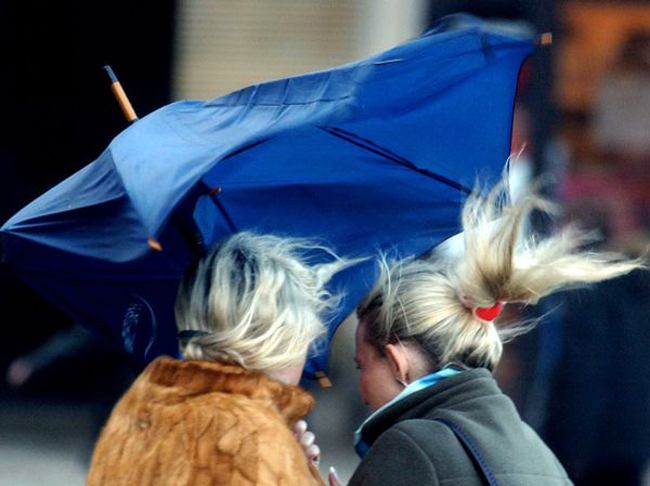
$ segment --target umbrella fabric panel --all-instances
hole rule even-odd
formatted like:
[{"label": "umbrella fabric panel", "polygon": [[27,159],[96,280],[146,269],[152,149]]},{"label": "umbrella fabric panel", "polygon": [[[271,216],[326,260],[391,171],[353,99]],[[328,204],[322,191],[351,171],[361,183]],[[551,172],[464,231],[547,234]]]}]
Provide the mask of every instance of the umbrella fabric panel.
[{"label": "umbrella fabric panel", "polygon": [[[271,126],[289,115],[278,112],[278,108],[268,109],[259,106],[253,114],[249,108],[237,108],[224,115],[224,109],[198,102],[179,102],[163,108],[140,120],[122,133],[110,145],[116,169],[127,193],[146,228],[149,237],[157,235],[166,222],[171,208],[175,207],[210,167],[227,156],[272,135],[274,130]],[[326,109],[312,107],[301,111],[308,116],[314,110],[321,116]],[[246,123],[238,122],[243,118],[252,120]],[[148,192],[141,188],[152,188]]]},{"label": "umbrella fabric panel", "polygon": [[[462,198],[457,190],[376,154],[348,143],[316,127],[277,137],[238,155],[236,159],[227,159],[216,165],[203,179],[207,187],[220,187],[221,193],[199,197],[197,209],[210,216],[195,217],[206,241],[218,241],[227,227],[219,222],[223,208],[238,230],[248,229],[304,237],[326,234],[326,243],[342,254],[365,253],[369,255],[378,249],[388,249],[397,244],[407,255],[413,245],[427,245],[420,252],[438,243],[458,230],[458,207]],[[288,142],[296,145],[291,153],[282,149]],[[397,233],[403,237],[399,244],[394,240]],[[215,198],[222,208],[216,207]]]},{"label": "umbrella fabric panel", "polygon": [[[206,103],[194,102],[175,103],[144,118],[121,134],[112,144],[115,162],[126,189],[152,237],[164,224],[169,205],[178,203],[187,189],[197,182],[203,173],[220,160],[249,146],[307,124],[318,126],[344,126],[354,119],[354,128],[363,123],[366,129],[352,130],[362,137],[368,137],[426,168],[431,156],[426,141],[431,132],[423,121],[457,119],[461,124],[471,120],[492,127],[490,135],[510,126],[512,110],[493,110],[489,108],[503,102],[512,106],[512,88],[520,62],[531,50],[530,41],[504,42],[497,36],[488,38],[500,49],[493,54],[486,54],[483,32],[477,29],[455,33],[443,42],[431,35],[403,45],[382,55],[328,71],[257,85]],[[404,144],[390,147],[401,136],[389,127],[400,126],[399,114],[408,112],[412,122],[403,128]],[[478,130],[472,145],[484,158],[490,147],[483,146],[490,138]],[[148,194],[140,189],[153,184],[165,189],[160,194]],[[487,63],[486,55],[509,61],[511,66]],[[494,116],[505,111],[508,119],[494,121],[481,118],[494,112]],[[507,144],[501,135],[499,156],[507,157]],[[445,146],[450,156],[458,156],[451,138]],[[445,99],[453,86],[467,87]],[[432,59],[431,48],[435,44],[444,46]],[[430,126],[431,131],[449,127],[441,120],[441,126]],[[443,106],[428,106],[439,98]],[[487,99],[487,105],[473,106],[476,102]],[[502,83],[504,78],[513,78],[510,85]],[[440,171],[444,163],[440,163],[431,170]],[[445,138],[450,130],[441,131],[440,138]],[[417,147],[422,147],[419,153],[409,153]],[[157,161],[143,166],[142,160]],[[388,117],[395,117],[395,121],[385,123]],[[458,131],[450,133],[454,138],[459,136]],[[418,106],[427,106],[425,111],[418,110]],[[470,103],[463,112],[462,103]],[[473,130],[464,129],[468,137]],[[463,83],[471,77],[472,84]],[[410,146],[411,151],[400,151]]]},{"label": "umbrella fabric panel", "polygon": [[187,267],[195,257],[195,248],[190,245],[185,235],[174,222],[167,226],[159,240],[166,250],[161,252],[148,251],[143,257],[127,262],[114,262],[110,264],[98,258],[90,258],[51,248],[44,254],[42,243],[3,234],[4,258],[12,264],[22,278],[95,334],[108,342],[118,346],[130,355],[135,366],[140,369],[159,354],[177,355],[178,349],[173,311],[178,285]]},{"label": "umbrella fabric panel", "polygon": [[[497,181],[501,168],[509,156],[510,140],[505,134],[511,132],[517,76],[520,66],[525,56],[523,52],[514,52],[512,56],[502,59],[477,73],[470,79],[463,79],[441,91],[432,93],[416,105],[395,109],[390,115],[392,120],[388,124],[385,117],[359,119],[339,126],[361,138],[368,139],[407,160],[418,168],[457,182],[466,187],[472,188],[478,174],[486,178],[485,183]],[[505,71],[510,76],[502,76]]]},{"label": "umbrella fabric panel", "polygon": [[[178,349],[173,312],[173,307],[178,285],[178,278],[167,281],[156,278],[146,281],[130,282],[104,281],[57,277],[56,281],[41,274],[25,272],[20,277],[102,340],[123,350],[136,368],[141,368],[157,356],[164,355],[178,356]],[[78,304],[81,299],[86,303],[83,307]]]},{"label": "umbrella fabric panel", "polygon": [[[45,272],[64,269],[70,264],[80,264],[79,256],[110,262],[130,261],[147,253],[146,232],[137,213],[133,208],[114,169],[111,152],[107,149],[99,159],[64,181],[13,216],[3,227],[3,252],[5,260],[10,261],[13,266]],[[34,254],[19,245],[14,245],[8,235],[24,239],[61,252],[58,258],[38,259],[33,256],[39,254],[38,248],[33,248]],[[67,262],[66,256],[72,256],[71,262]]]}]

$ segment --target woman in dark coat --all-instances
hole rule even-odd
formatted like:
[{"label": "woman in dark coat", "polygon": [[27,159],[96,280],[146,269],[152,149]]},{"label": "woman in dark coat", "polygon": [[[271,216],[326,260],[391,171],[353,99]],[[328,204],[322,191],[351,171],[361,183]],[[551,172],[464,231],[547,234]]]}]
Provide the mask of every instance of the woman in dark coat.
[{"label": "woman in dark coat", "polygon": [[502,187],[486,197],[475,194],[466,203],[463,214],[464,250],[455,256],[440,255],[430,260],[409,260],[391,264],[383,262],[379,282],[358,308],[359,325],[356,334],[356,362],[361,371],[361,391],[364,401],[375,411],[356,432],[356,448],[363,459],[348,485],[433,485],[476,486],[484,484],[514,486],[570,485],[571,481],[554,455],[533,430],[521,420],[511,400],[501,392],[491,373],[501,359],[503,341],[530,328],[530,324],[501,325],[499,318],[503,306],[514,303],[532,304],[542,297],[567,286],[599,281],[627,273],[642,264],[612,255],[581,252],[584,236],[573,228],[566,228],[556,235],[543,239],[521,236],[526,217],[533,207],[542,207],[544,202],[532,197],[512,204]]}]

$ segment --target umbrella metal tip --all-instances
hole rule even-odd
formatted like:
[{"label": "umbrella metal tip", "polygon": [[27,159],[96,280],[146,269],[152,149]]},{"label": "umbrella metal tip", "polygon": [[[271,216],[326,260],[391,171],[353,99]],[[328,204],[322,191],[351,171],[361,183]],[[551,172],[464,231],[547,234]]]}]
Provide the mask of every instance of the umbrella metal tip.
[{"label": "umbrella metal tip", "polygon": [[147,241],[148,246],[154,250],[160,252],[164,249],[162,247],[161,245],[157,240],[153,238],[149,238]]},{"label": "umbrella metal tip", "polygon": [[324,372],[320,371],[315,371],[315,376],[320,384],[321,388],[328,388],[332,387],[332,384],[330,380]]},{"label": "umbrella metal tip", "polygon": [[107,73],[111,81],[111,83],[115,83],[119,81],[118,80],[115,74],[110,65],[105,65],[103,68]]},{"label": "umbrella metal tip", "polygon": [[547,46],[552,44],[553,42],[553,34],[550,32],[547,32],[540,34],[538,38],[538,44],[542,46]]}]

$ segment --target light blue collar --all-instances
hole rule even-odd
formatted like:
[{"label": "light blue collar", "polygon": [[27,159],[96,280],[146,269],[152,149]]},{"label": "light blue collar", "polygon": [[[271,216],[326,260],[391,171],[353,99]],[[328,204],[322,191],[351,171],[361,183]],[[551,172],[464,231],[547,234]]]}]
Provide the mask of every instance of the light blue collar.
[{"label": "light blue collar", "polygon": [[363,441],[361,433],[364,426],[371,420],[393,405],[414,393],[433,385],[444,379],[456,375],[462,371],[450,368],[445,368],[441,370],[420,378],[407,385],[398,395],[371,414],[354,433],[354,447],[359,456],[363,458],[371,447]]}]

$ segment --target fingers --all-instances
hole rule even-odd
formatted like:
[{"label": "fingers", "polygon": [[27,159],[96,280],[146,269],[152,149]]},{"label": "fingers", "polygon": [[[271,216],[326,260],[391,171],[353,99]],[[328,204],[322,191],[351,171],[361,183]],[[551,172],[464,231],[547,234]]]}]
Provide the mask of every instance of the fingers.
[{"label": "fingers", "polygon": [[331,466],[329,472],[328,477],[328,481],[330,486],[343,486],[343,484],[340,479],[335,468]]},{"label": "fingers", "polygon": [[316,445],[315,444],[311,446],[305,451],[309,461],[315,466],[318,467],[320,462],[320,448]]},{"label": "fingers", "polygon": [[307,423],[303,420],[298,420],[294,426],[293,429],[294,435],[296,435],[296,438],[300,439],[300,438],[307,430]]},{"label": "fingers", "polygon": [[315,443],[315,435],[310,431],[304,433],[300,441],[301,446],[305,452],[305,453],[308,458],[314,465],[318,466],[320,459],[320,449]]},{"label": "fingers", "polygon": [[315,443],[315,434],[307,430],[308,426],[304,420],[299,420],[292,428],[293,433],[308,459],[312,463],[316,466],[319,466],[320,456],[320,448]]},{"label": "fingers", "polygon": [[302,436],[299,441],[301,445],[305,450],[314,444],[315,440],[315,434],[309,431],[306,431]]}]

